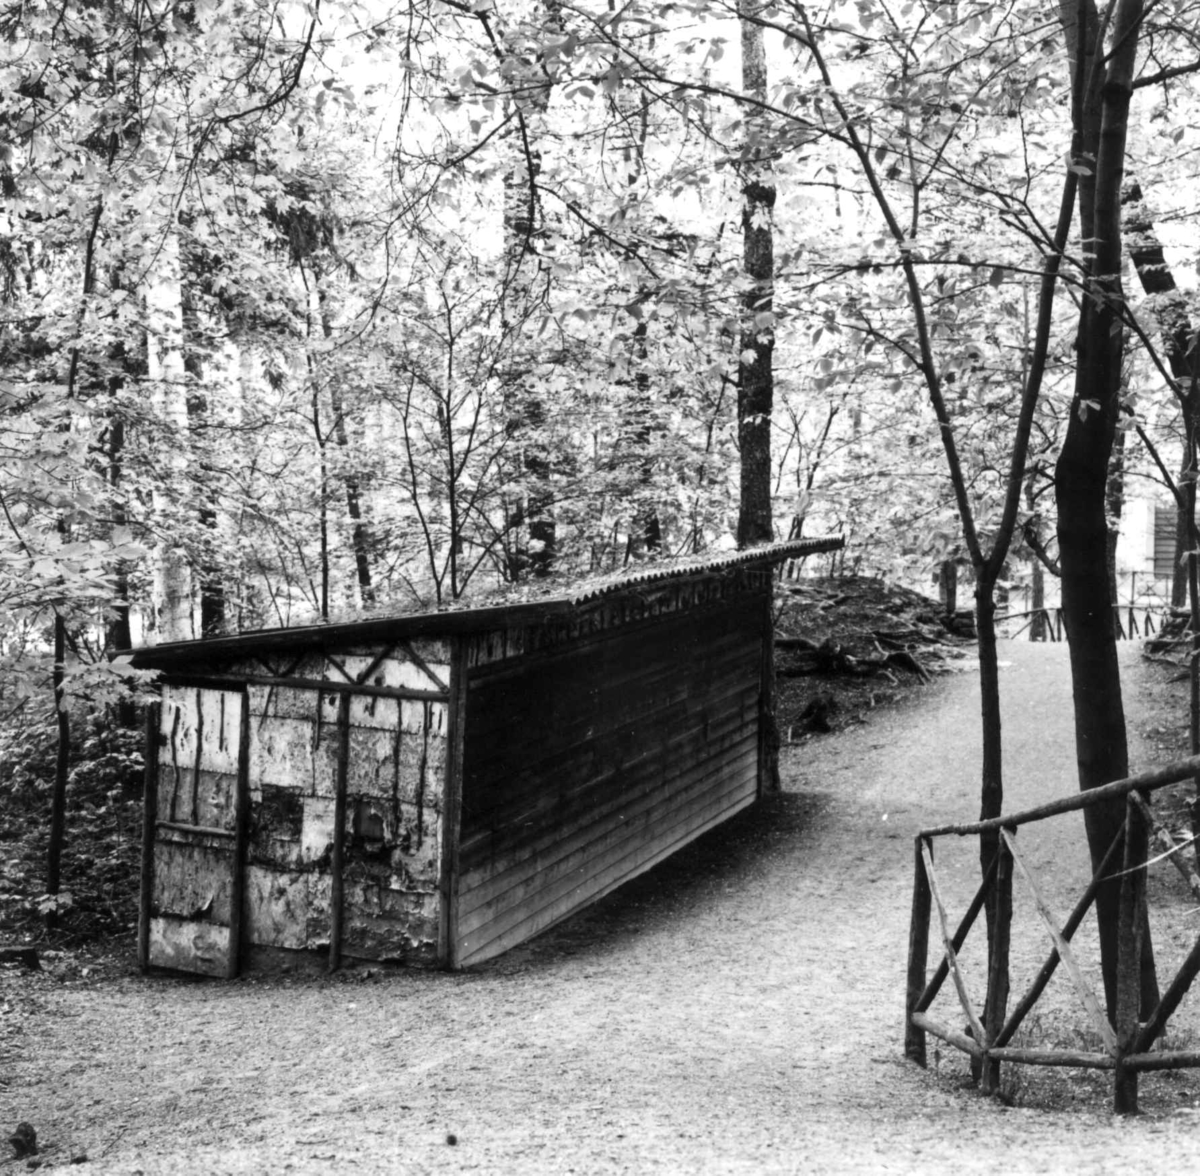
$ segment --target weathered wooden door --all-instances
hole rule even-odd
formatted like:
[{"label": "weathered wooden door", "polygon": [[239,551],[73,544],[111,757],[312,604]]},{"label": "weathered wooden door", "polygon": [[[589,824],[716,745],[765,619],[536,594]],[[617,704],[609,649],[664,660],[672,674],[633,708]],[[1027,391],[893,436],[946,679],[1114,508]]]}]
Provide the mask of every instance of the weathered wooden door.
[{"label": "weathered wooden door", "polygon": [[216,976],[235,976],[238,968],[249,808],[248,768],[249,727],[246,691],[172,686],[164,688],[149,742],[145,818],[147,822],[139,951],[142,966],[159,966]]}]

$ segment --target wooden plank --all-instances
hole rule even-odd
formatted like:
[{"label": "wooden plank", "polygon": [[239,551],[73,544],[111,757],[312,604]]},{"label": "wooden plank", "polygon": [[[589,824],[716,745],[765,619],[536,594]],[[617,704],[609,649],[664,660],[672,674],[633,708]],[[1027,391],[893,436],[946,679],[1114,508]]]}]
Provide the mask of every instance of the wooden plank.
[{"label": "wooden plank", "polygon": [[905,1026],[905,1055],[922,1066],[926,1066],[926,1044],[924,1031],[915,1022],[912,1015],[919,1010],[920,1000],[926,988],[929,922],[931,915],[931,895],[924,869],[920,839],[914,843],[915,866],[907,970]]},{"label": "wooden plank", "polygon": [[[603,708],[623,698],[631,681],[674,682],[680,665],[711,673],[728,664],[746,663],[755,679],[758,672],[758,629],[746,622],[726,632],[713,632],[688,622],[639,637],[620,632],[581,651],[565,650],[553,662],[521,675],[521,691],[511,690],[513,675],[487,674],[479,670],[472,671],[472,692],[495,693],[506,698],[508,712],[516,719],[538,718],[562,698],[563,685],[582,692],[596,691]],[[483,734],[504,726],[493,713],[486,712],[472,719]]]},{"label": "wooden plank", "polygon": [[228,978],[236,978],[241,967],[243,917],[245,904],[246,874],[250,829],[251,803],[249,773],[251,720],[249,709],[249,687],[241,695],[240,706],[234,854],[233,852],[230,910],[229,955],[227,973]]},{"label": "wooden plank", "polygon": [[335,792],[334,833],[330,867],[331,883],[330,910],[330,932],[328,966],[330,972],[337,970],[340,964],[344,919],[344,869],[350,728],[349,723],[350,693],[343,693],[339,700],[338,727],[338,753]]},{"label": "wooden plank", "polygon": [[690,764],[677,757],[654,758],[633,774],[613,774],[597,781],[604,801],[580,806],[570,824],[551,819],[514,826],[503,840],[503,852],[478,852],[460,857],[460,912],[490,898],[513,882],[544,869],[586,842],[597,826],[633,820],[665,796],[685,793],[688,787],[700,787],[700,781],[737,763],[753,733],[737,730],[713,747],[701,763]]},{"label": "wooden plank", "polygon": [[[751,680],[727,684],[666,711],[643,711],[643,719],[612,726],[598,722],[592,729],[580,728],[578,738],[550,740],[529,747],[523,756],[493,743],[482,743],[468,732],[465,792],[473,797],[474,811],[481,812],[488,802],[544,791],[546,774],[585,759],[612,753],[625,763],[644,755],[650,747],[687,732],[702,734],[735,713],[748,725],[757,730],[758,710],[757,684]],[[503,803],[506,812],[511,803]]]},{"label": "wooden plank", "polygon": [[188,839],[203,838],[210,838],[220,840],[233,840],[236,836],[235,830],[175,821],[159,821],[155,823],[157,829],[184,834]]},{"label": "wooden plank", "polygon": [[668,757],[700,757],[718,749],[726,739],[739,732],[757,732],[756,709],[749,691],[722,713],[713,715],[710,723],[665,728],[655,740],[640,738],[636,732],[599,739],[594,744],[538,761],[521,774],[515,786],[469,771],[466,778],[463,847],[469,861],[479,852],[495,853],[510,841],[508,830],[556,817],[567,818],[572,810],[588,804],[603,804],[617,779],[640,776]]},{"label": "wooden plank", "polygon": [[562,847],[548,854],[524,858],[515,870],[504,863],[492,874],[484,875],[475,887],[460,886],[458,910],[460,933],[464,936],[496,917],[499,911],[523,904],[530,896],[549,889],[557,878],[572,875],[596,862],[605,851],[622,842],[639,840],[643,835],[694,807],[701,807],[713,795],[741,788],[753,796],[751,751],[755,746],[746,739],[735,754],[710,766],[704,774],[696,776],[685,789],[672,780],[646,792],[638,804],[578,826]]},{"label": "wooden plank", "polygon": [[[670,768],[670,762],[675,760],[681,773],[690,757],[719,755],[729,741],[742,738],[753,729],[745,725],[740,708],[726,715],[705,734],[701,729],[680,732],[633,758],[611,757],[599,752],[596,761],[577,755],[574,762],[556,760],[541,767],[540,789],[511,798],[507,809],[479,808],[475,793],[468,793],[469,815],[465,815],[461,849],[464,877],[478,865],[521,847],[545,848],[558,838],[563,819],[573,810],[606,811],[617,806]],[[503,823],[489,820],[498,816]]]},{"label": "wooden plank", "polygon": [[756,712],[758,705],[758,678],[753,662],[743,658],[739,664],[707,680],[695,678],[692,670],[675,665],[656,679],[646,676],[611,689],[582,674],[574,680],[549,684],[558,688],[530,710],[516,705],[500,691],[473,692],[473,713],[487,713],[493,722],[475,725],[474,718],[469,736],[473,749],[471,765],[525,763],[551,748],[556,750],[585,745],[598,734],[627,728],[650,730],[697,711],[711,696],[739,688],[754,688]]},{"label": "wooden plank", "polygon": [[492,856],[528,838],[529,826],[568,819],[573,811],[615,800],[627,786],[617,781],[628,781],[628,788],[638,787],[647,774],[665,770],[663,760],[716,754],[729,739],[757,730],[741,707],[720,717],[708,730],[693,728],[666,734],[659,745],[642,743],[639,753],[628,752],[629,741],[608,742],[565,759],[558,758],[541,765],[540,787],[524,786],[519,794],[510,795],[505,806],[486,796],[481,804],[477,786],[465,791],[463,850],[465,862],[473,863],[482,855]]},{"label": "wooden plank", "polygon": [[150,926],[149,960],[151,965],[224,978],[227,972],[230,945],[229,928],[225,925],[158,916],[151,919]]},{"label": "wooden plank", "polygon": [[949,928],[948,919],[939,891],[933,866],[931,847],[927,839],[921,839],[921,851],[932,899],[938,913],[946,960],[962,1006],[976,1041],[982,1048],[986,1043],[986,1034],[967,991],[964,978],[959,967]]},{"label": "wooden plank", "polygon": [[144,972],[149,966],[150,950],[151,907],[153,884],[156,824],[158,808],[158,764],[160,741],[159,733],[161,708],[158,702],[147,705],[144,726],[143,828],[142,834],[138,937],[138,966]]},{"label": "wooden plank", "polygon": [[728,623],[736,624],[739,613],[744,617],[753,613],[757,594],[748,594],[732,599],[726,599],[690,608],[671,617],[649,616],[636,620],[625,619],[617,625],[588,634],[579,633],[569,641],[554,647],[531,650],[501,661],[490,661],[471,665],[471,679],[492,683],[533,674],[540,676],[558,662],[588,653],[618,637],[627,637],[637,643],[650,633],[661,633],[674,620],[688,621],[693,631],[715,632]]},{"label": "wooden plank", "polygon": [[487,908],[476,908],[469,922],[460,923],[460,941],[474,940],[475,944],[526,926],[525,938],[545,925],[544,911],[554,909],[556,920],[566,908],[577,909],[594,900],[597,889],[609,876],[632,877],[642,871],[645,860],[661,860],[660,848],[665,845],[681,846],[691,839],[697,826],[719,823],[721,812],[730,815],[754,801],[753,780],[753,757],[748,755],[740,781],[716,780],[701,797],[694,797],[663,822],[655,838],[628,839],[613,835],[606,847],[610,851],[601,858],[594,855],[573,870],[563,869],[536,880],[541,884],[517,901],[506,903],[503,896]]},{"label": "wooden plank", "polygon": [[173,672],[164,674],[159,681],[168,686],[238,692],[246,685],[268,686],[328,693],[387,698],[415,701],[445,701],[446,694],[439,690],[396,688],[325,679],[312,679],[287,676],[274,677],[269,675],[232,672],[221,674],[198,674]]},{"label": "wooden plank", "polygon": [[[1004,1046],[1012,1037],[1036,1002],[1057,968],[1060,956],[1055,946],[1035,978],[1026,994],[1011,1013],[996,1040],[996,1046]],[[1114,838],[1088,886],[1085,890],[1062,929],[1063,938],[1070,942],[1089,910],[1097,892],[1107,875],[1109,864],[1123,842],[1123,830]]]},{"label": "wooden plank", "polygon": [[593,877],[593,886],[585,898],[568,895],[551,906],[534,913],[520,923],[486,943],[471,945],[470,950],[462,950],[461,961],[463,965],[481,962],[551,927],[583,907],[598,900],[633,878],[649,870],[690,842],[729,819],[755,802],[751,795],[705,817],[699,816],[691,827],[679,831],[675,839],[634,862],[613,862],[602,876]]},{"label": "wooden plank", "polygon": [[451,650],[450,688],[445,771],[443,784],[439,884],[440,909],[439,914],[438,959],[442,966],[453,969],[460,966],[458,923],[458,897],[460,878],[460,852],[465,751],[465,742],[470,712],[470,672],[468,668],[468,641],[460,637],[454,641]]},{"label": "wooden plank", "polygon": [[1106,1050],[1115,1058],[1117,1047],[1116,1035],[1099,1005],[1092,987],[1086,981],[1070,947],[1040,890],[1036,879],[1016,848],[1014,836],[1006,829],[1002,829],[1001,834],[1017,868],[1021,874],[1034,901],[1036,909],[1048,932],[1089,1017],[1101,1038]]}]

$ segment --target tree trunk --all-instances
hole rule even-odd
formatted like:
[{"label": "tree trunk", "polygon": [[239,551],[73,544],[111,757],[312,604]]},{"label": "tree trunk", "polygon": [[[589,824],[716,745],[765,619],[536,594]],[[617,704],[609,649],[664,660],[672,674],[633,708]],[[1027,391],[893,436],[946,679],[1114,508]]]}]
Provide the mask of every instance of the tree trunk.
[{"label": "tree trunk", "polygon": [[[57,730],[57,745],[55,774],[51,799],[51,809],[47,855],[46,894],[57,896],[61,888],[61,856],[65,838],[66,795],[69,771],[70,739],[70,726],[64,689],[66,645],[66,622],[61,612],[56,612],[54,623],[54,657],[53,680]],[[51,930],[57,925],[57,910],[51,907],[46,914],[46,925]]]},{"label": "tree trunk", "polygon": [[[740,458],[740,488],[737,542],[739,549],[773,541],[771,489],[771,424],[774,386],[773,367],[774,330],[773,313],[774,244],[772,219],[777,185],[768,159],[752,158],[744,165],[742,177],[744,271],[749,283],[742,299],[743,314],[739,345],[738,412],[738,439]],[[767,70],[762,26],[750,18],[760,7],[755,0],[741,0],[742,88],[751,97],[764,103],[767,96]],[[752,131],[760,120],[754,113],[746,114],[746,124]]]},{"label": "tree trunk", "polygon": [[1115,608],[1119,603],[1119,588],[1117,570],[1117,552],[1125,495],[1125,432],[1117,428],[1114,433],[1113,448],[1109,465],[1106,499],[1107,540],[1106,547],[1106,572],[1109,582],[1111,602]]},{"label": "tree trunk", "polygon": [[[172,223],[165,226],[155,268],[149,279],[146,297],[147,325],[147,370],[158,420],[166,435],[167,471],[179,483],[187,477],[188,412],[183,355],[183,325],[181,279],[178,236]],[[193,638],[193,586],[189,558],[177,532],[178,516],[169,495],[158,489],[154,495],[159,535],[154,551],[154,609],[158,641],[166,642]]]},{"label": "tree trunk", "polygon": [[939,591],[946,616],[951,617],[957,612],[958,569],[955,560],[943,560],[939,566]]},{"label": "tree trunk", "polygon": [[[1107,484],[1119,407],[1124,338],[1122,319],[1120,201],[1133,73],[1142,9],[1141,0],[1119,0],[1113,24],[1114,50],[1095,88],[1100,90],[1094,166],[1087,189],[1079,187],[1083,238],[1093,240],[1094,252],[1080,313],[1075,392],[1065,439],[1055,470],[1063,613],[1070,650],[1080,788],[1090,789],[1128,775],[1128,754],[1108,569]],[[1097,904],[1103,978],[1109,1017],[1116,1018],[1119,877],[1100,887]],[[1084,821],[1093,862],[1096,866],[1123,825],[1124,801],[1088,807]],[[1079,66],[1078,45],[1091,47],[1097,26],[1091,0],[1066,5],[1072,19],[1066,30],[1072,59]],[[1089,147],[1095,122],[1091,91],[1084,94],[1077,67],[1075,84],[1076,136],[1072,154],[1080,160]],[[1148,932],[1142,959],[1143,1004],[1157,993]]]},{"label": "tree trunk", "polygon": [[1032,567],[1032,587],[1030,637],[1031,641],[1046,641],[1047,619],[1045,609],[1045,571],[1039,559],[1035,557]]},{"label": "tree trunk", "polygon": [[[541,144],[546,135],[545,118],[554,82],[540,48],[515,39],[505,41],[503,52],[514,86],[522,92],[510,144],[513,163],[504,177],[504,228],[503,327],[513,354],[506,377],[505,432],[519,451],[520,502],[508,521],[513,546],[508,568],[513,578],[546,576],[552,571],[557,557],[558,540],[553,483],[553,448],[545,434],[549,416],[541,389],[528,370],[531,364],[525,352],[525,326],[534,314],[545,270],[536,245],[543,232],[543,212],[537,186],[542,164]],[[547,38],[562,29],[560,0],[544,0],[540,23]]]}]

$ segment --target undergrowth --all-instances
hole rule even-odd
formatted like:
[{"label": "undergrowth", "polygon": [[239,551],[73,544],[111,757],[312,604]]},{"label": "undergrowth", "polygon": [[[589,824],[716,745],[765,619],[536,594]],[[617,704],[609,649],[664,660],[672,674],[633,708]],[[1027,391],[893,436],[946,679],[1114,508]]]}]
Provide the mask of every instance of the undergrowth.
[{"label": "undergrowth", "polygon": [[[66,837],[61,860],[61,891],[57,900],[46,894],[46,867],[51,801],[58,735],[52,714],[29,715],[26,711],[0,731],[0,937],[8,941],[68,944],[127,935],[136,923],[143,759],[141,729],[124,729],[101,714],[73,716],[73,742],[67,793]],[[58,909],[57,927],[52,935],[44,929],[47,909]]]}]

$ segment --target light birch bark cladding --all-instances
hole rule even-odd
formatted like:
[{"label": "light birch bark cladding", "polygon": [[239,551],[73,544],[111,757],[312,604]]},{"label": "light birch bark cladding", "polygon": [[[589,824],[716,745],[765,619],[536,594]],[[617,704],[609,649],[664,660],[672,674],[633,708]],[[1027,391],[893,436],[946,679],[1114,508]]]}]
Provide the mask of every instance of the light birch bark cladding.
[{"label": "light birch bark cladding", "polygon": [[524,940],[639,873],[754,801],[757,790],[763,608],[762,594],[753,593],[700,617],[683,613],[650,626],[623,627],[531,661],[522,674],[475,669],[471,681],[465,737],[456,952],[459,964],[478,962]]}]

